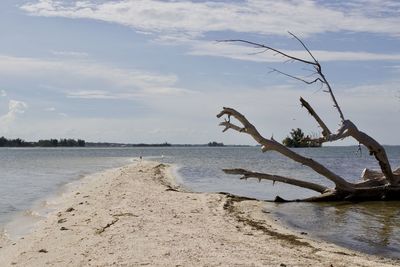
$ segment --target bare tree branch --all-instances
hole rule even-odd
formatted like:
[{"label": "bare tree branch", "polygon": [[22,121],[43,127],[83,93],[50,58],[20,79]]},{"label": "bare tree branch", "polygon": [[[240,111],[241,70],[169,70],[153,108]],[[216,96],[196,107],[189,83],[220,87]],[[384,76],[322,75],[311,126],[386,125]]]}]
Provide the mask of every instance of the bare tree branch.
[{"label": "bare tree branch", "polygon": [[351,136],[360,143],[367,147],[370,153],[370,155],[374,155],[380,166],[382,172],[391,185],[398,185],[399,181],[399,178],[393,174],[385,149],[374,139],[368,135],[363,132],[358,130],[358,128],[349,120],[343,121],[343,125],[347,130],[350,136]]},{"label": "bare tree branch", "polygon": [[[303,156],[288,148],[276,141],[271,137],[270,139],[264,138],[258,131],[255,126],[250,123],[247,118],[237,111],[231,108],[225,108],[217,115],[218,119],[226,115],[229,118],[219,124],[225,127],[223,131],[231,129],[243,133],[249,134],[256,142],[260,144],[263,152],[271,150],[276,151],[281,154],[312,169],[319,174],[325,177],[336,184],[334,189],[329,189],[321,185],[282,176],[254,172],[242,169],[229,169],[223,170],[229,174],[239,174],[243,175],[242,179],[253,178],[277,181],[313,190],[322,194],[320,196],[306,199],[303,201],[368,200],[400,200],[400,168],[394,171],[392,171],[385,149],[374,139],[365,133],[359,130],[350,120],[346,119],[336,99],[332,89],[323,72],[320,64],[313,55],[306,45],[295,35],[290,32],[288,33],[299,42],[313,60],[308,60],[293,56],[277,49],[264,45],[240,39],[234,40],[224,40],[219,42],[238,42],[265,49],[260,53],[266,52],[270,50],[288,60],[284,62],[298,62],[310,65],[314,69],[313,73],[305,78],[302,78],[274,69],[272,71],[303,82],[307,84],[312,84],[317,82],[321,82],[321,87],[326,86],[325,92],[329,93],[332,100],[334,108],[338,111],[341,122],[338,130],[333,134],[325,123],[318,115],[308,102],[300,98],[301,103],[308,111],[322,129],[322,136],[314,139],[307,137],[308,141],[320,143],[331,142],[349,137],[353,138],[366,147],[369,151],[370,155],[374,155],[380,166],[382,172],[365,170],[362,175],[363,181],[356,183],[350,183],[343,178],[312,159]],[[236,124],[230,121],[232,116],[240,123]],[[307,80],[314,75],[318,76],[313,80]]]},{"label": "bare tree branch", "polygon": [[268,51],[270,49],[262,49],[264,50],[257,52],[247,54],[249,55],[255,55],[264,53]]},{"label": "bare tree branch", "polygon": [[324,83],[324,81],[320,79],[322,78],[317,78],[311,81],[308,81],[304,79],[300,78],[296,76],[291,75],[274,68],[271,68],[272,72],[278,72],[278,73],[288,77],[292,78],[296,80],[298,80],[307,84],[312,84],[318,82],[318,81],[322,83],[323,85]]},{"label": "bare tree branch", "polygon": [[331,98],[334,103],[334,106],[337,110],[341,119],[342,122],[343,120],[344,122],[345,118],[341,109],[334,95],[330,85],[326,78],[325,77],[321,70],[321,67],[319,67],[318,71],[318,75],[319,74],[326,85],[328,89],[329,95],[330,93]]},{"label": "bare tree branch", "polygon": [[315,57],[313,55],[305,44],[294,34],[289,31],[287,32],[292,36],[299,42],[312,58],[316,64],[319,64]]},{"label": "bare tree branch", "polygon": [[265,152],[269,150],[274,150],[295,161],[307,166],[311,168],[318,173],[324,176],[328,179],[335,183],[336,187],[344,190],[351,191],[354,189],[353,185],[338,175],[332,172],[322,165],[312,159],[304,157],[298,154],[276,141],[264,138],[257,130],[242,114],[231,108],[224,107],[222,111],[217,115],[218,119],[225,115],[236,118],[244,127],[240,127],[229,122],[222,122],[220,125],[226,126],[225,127],[224,131],[231,129],[251,135],[255,141],[262,145],[262,151]]},{"label": "bare tree branch", "polygon": [[[222,40],[217,41],[220,42],[237,42],[251,45],[255,47],[262,48],[266,48],[265,52],[269,50],[274,51],[277,55],[281,55],[286,58],[303,63],[314,66],[316,73],[321,77],[315,80],[320,81],[327,86],[329,93],[334,104],[334,108],[336,108],[339,114],[341,121],[346,120],[341,109],[333,93],[331,86],[322,72],[322,69],[320,64],[315,58],[311,52],[308,48],[297,36],[290,32],[288,33],[295,38],[303,47],[306,50],[313,60],[311,61],[292,56],[277,49],[258,43],[240,39]],[[295,79],[300,80],[299,78],[285,74],[285,75]],[[307,83],[306,81],[302,80],[302,81]]]},{"label": "bare tree branch", "polygon": [[393,174],[391,167],[384,148],[374,139],[368,135],[363,132],[359,131],[357,127],[349,120],[343,121],[341,126],[336,134],[331,134],[329,130],[325,124],[318,115],[313,109],[309,103],[302,98],[300,98],[301,103],[303,107],[305,107],[323,129],[322,133],[323,137],[316,139],[311,139],[309,140],[321,143],[334,141],[348,137],[352,137],[360,143],[367,147],[371,155],[374,155],[379,164],[381,168],[382,172],[390,184],[395,185],[400,181]]},{"label": "bare tree branch", "polygon": [[240,39],[232,39],[230,40],[218,40],[218,42],[236,42],[248,44],[255,46],[253,47],[263,48],[273,51],[277,54],[274,55],[281,55],[285,57],[290,59],[308,64],[314,65],[318,65],[317,63],[299,58],[289,55],[283,52],[268,46],[261,44],[253,42]]},{"label": "bare tree branch", "polygon": [[331,131],[329,129],[326,125],[314,110],[307,101],[300,97],[300,101],[303,108],[304,107],[307,109],[311,116],[313,116],[316,121],[317,121],[319,125],[322,129],[322,135],[325,137],[329,137],[327,136],[331,135]]},{"label": "bare tree branch", "polygon": [[274,182],[276,181],[288,184],[294,185],[300,187],[305,188],[321,193],[321,194],[326,192],[329,191],[329,188],[321,185],[309,182],[299,180],[292,178],[285,177],[277,175],[270,175],[270,174],[254,172],[243,169],[223,169],[223,171],[227,174],[243,175],[244,176],[240,179],[255,178],[260,180],[258,181],[265,180],[270,180]]},{"label": "bare tree branch", "polygon": [[331,142],[349,137],[352,137],[360,143],[367,147],[369,151],[370,155],[374,155],[376,160],[377,160],[384,176],[385,176],[387,181],[392,185],[398,185],[400,180],[399,176],[393,175],[391,168],[390,163],[384,149],[378,142],[368,135],[363,132],[358,130],[352,122],[346,119],[343,126],[339,130],[338,134],[332,134],[327,137],[323,137],[316,139],[310,139],[310,141],[314,141],[320,143]]}]

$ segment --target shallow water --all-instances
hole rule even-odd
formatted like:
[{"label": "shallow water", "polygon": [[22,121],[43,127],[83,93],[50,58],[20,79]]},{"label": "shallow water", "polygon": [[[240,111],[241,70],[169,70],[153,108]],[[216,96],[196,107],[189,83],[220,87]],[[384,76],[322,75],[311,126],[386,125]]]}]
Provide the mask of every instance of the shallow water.
[{"label": "shallow water", "polygon": [[324,239],[342,246],[372,254],[396,258],[400,258],[400,202],[377,202],[355,203],[344,202],[342,203],[290,203],[280,204],[268,209],[271,212],[289,226],[316,238]]},{"label": "shallow water", "polygon": [[[305,198],[316,194],[312,191],[278,183],[274,185],[267,181],[259,182],[255,180],[242,181],[236,176],[225,175],[220,169],[225,168],[246,168],[257,171],[289,176],[331,186],[332,184],[306,167],[290,161],[275,152],[261,153],[259,147],[167,147],[165,148],[55,148],[44,149],[40,148],[18,149],[0,148],[0,228],[18,213],[20,214],[60,191],[63,185],[77,180],[86,174],[101,171],[108,168],[122,166],[140,156],[149,159],[175,164],[178,168],[179,180],[187,187],[194,191],[205,192],[218,192],[222,191],[271,201],[277,195],[289,199]],[[392,202],[390,203],[373,203],[351,204],[347,203],[323,204],[290,203],[271,208],[272,213],[283,223],[316,237],[328,240],[344,246],[374,254],[399,257],[400,231],[399,219],[400,203]],[[357,147],[324,147],[309,149],[295,149],[299,153],[318,160],[335,172],[353,181],[358,179],[363,168],[378,168],[377,162],[365,152],[357,153]],[[387,150],[393,166],[400,166],[400,147],[388,147]],[[36,220],[36,216],[24,216],[29,220]]]},{"label": "shallow water", "polygon": [[17,213],[23,212],[29,209],[36,204],[41,199],[57,192],[64,185],[80,178],[86,174],[103,170],[109,168],[123,165],[128,162],[128,158],[124,157],[116,156],[113,150],[108,151],[81,149],[43,149],[41,148],[19,149],[0,148],[0,157],[0,226],[9,221],[11,217]]}]

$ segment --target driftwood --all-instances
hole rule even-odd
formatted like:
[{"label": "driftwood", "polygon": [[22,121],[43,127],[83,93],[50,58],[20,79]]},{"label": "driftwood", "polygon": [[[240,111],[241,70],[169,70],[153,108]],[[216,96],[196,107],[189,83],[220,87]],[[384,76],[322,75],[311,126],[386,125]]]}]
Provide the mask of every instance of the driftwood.
[{"label": "driftwood", "polygon": [[[306,108],[309,113],[316,121],[322,130],[320,138],[310,140],[319,143],[331,142],[351,137],[366,147],[371,155],[373,155],[378,162],[380,167],[380,171],[376,171],[365,169],[361,176],[363,180],[356,183],[348,182],[345,178],[338,175],[313,159],[305,157],[286,147],[272,138],[270,139],[263,137],[258,131],[255,126],[250,123],[246,117],[234,109],[226,107],[217,115],[218,118],[225,117],[225,120],[219,124],[224,127],[223,132],[230,130],[234,130],[241,133],[249,134],[255,141],[261,145],[262,152],[275,151],[293,160],[311,168],[313,170],[331,181],[335,184],[335,188],[330,188],[317,184],[288,177],[284,177],[276,175],[255,172],[243,169],[223,169],[226,174],[241,175],[242,179],[255,178],[260,180],[270,180],[274,182],[280,182],[312,190],[321,194],[317,196],[301,200],[302,201],[336,201],[347,200],[360,201],[383,200],[400,200],[400,168],[394,171],[392,171],[385,149],[374,139],[367,134],[359,130],[352,121],[346,119],[337,101],[330,85],[322,71],[322,67],[304,43],[297,37],[290,33],[303,47],[311,58],[311,60],[304,59],[292,56],[274,48],[265,45],[244,40],[225,40],[220,42],[237,42],[264,49],[263,52],[271,51],[291,61],[302,63],[313,67],[316,78],[309,81],[305,79],[288,74],[275,69],[273,71],[308,84],[319,83],[325,88],[324,92],[329,93],[340,119],[340,126],[336,133],[332,132],[307,101],[302,98],[300,100],[302,107]],[[232,118],[236,119],[237,123],[230,122]]]}]

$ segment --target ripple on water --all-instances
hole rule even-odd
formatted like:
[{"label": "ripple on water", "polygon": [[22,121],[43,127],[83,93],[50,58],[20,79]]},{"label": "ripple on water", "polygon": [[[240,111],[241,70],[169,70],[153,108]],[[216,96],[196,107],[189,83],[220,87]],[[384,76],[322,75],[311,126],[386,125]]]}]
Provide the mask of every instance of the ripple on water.
[{"label": "ripple on water", "polygon": [[367,253],[391,257],[396,258],[400,258],[400,202],[394,201],[392,202],[376,202],[354,203],[345,202],[337,203],[290,203],[278,204],[271,206],[270,211],[285,224],[298,230],[306,232],[315,237],[353,249]]}]

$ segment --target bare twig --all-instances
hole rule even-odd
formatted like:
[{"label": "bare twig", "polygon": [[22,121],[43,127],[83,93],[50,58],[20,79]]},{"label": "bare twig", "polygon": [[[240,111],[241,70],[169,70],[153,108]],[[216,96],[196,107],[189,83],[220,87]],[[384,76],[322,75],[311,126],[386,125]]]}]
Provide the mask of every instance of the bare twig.
[{"label": "bare twig", "polygon": [[312,58],[313,59],[315,63],[319,65],[318,61],[316,59],[305,44],[294,34],[289,31],[287,32],[292,36],[299,42]]},{"label": "bare twig", "polygon": [[289,55],[281,51],[265,45],[253,42],[240,39],[233,39],[229,40],[218,40],[218,42],[236,42],[248,44],[252,45],[255,47],[264,48],[275,52],[276,54],[274,55],[281,55],[287,58],[292,59],[296,61],[302,62],[307,64],[316,65],[317,65],[317,63],[299,58]]},{"label": "bare twig", "polygon": [[322,84],[326,83],[320,78],[317,78],[311,81],[308,81],[304,79],[300,78],[296,76],[291,75],[283,72],[277,69],[273,68],[272,67],[272,72],[278,72],[278,73],[288,77],[292,78],[296,80],[298,80],[307,84],[312,84],[318,82],[318,81],[322,83]]},{"label": "bare twig", "polygon": [[300,78],[278,71],[276,71],[287,76],[294,79],[302,81],[308,84],[311,84],[319,81],[327,86],[327,91],[330,95],[334,105],[333,106],[338,111],[341,121],[344,121],[345,119],[344,115],[338,103],[331,87],[329,83],[326,78],[322,72],[322,68],[320,64],[316,59],[307,46],[297,36],[290,32],[288,33],[295,38],[303,47],[311,57],[313,61],[308,60],[293,56],[272,47],[254,42],[249,41],[240,39],[221,40],[217,42],[237,42],[251,45],[255,47],[261,48],[265,48],[267,50],[275,51],[275,55],[280,55],[291,60],[304,63],[310,65],[314,67],[316,72],[320,77],[310,82]]},{"label": "bare twig", "polygon": [[270,49],[266,48],[268,49],[265,49],[261,51],[252,53],[248,53],[248,55],[255,55],[264,53],[268,51]]}]

